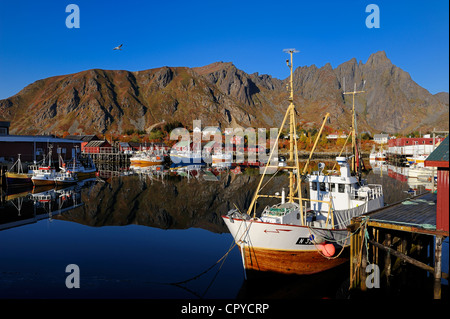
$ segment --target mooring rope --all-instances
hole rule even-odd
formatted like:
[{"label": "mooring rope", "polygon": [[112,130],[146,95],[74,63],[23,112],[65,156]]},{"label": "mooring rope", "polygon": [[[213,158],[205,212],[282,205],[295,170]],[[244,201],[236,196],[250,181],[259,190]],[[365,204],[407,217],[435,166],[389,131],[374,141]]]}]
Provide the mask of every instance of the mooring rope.
[{"label": "mooring rope", "polygon": [[[238,242],[242,242],[242,238],[246,233],[251,225],[253,221],[251,218],[246,228],[239,239],[240,240],[232,240],[234,241],[230,246],[226,253],[213,264],[208,268],[200,273],[188,279],[176,282],[163,282],[147,281],[146,283],[158,284],[165,285],[169,285],[180,286],[181,288],[181,285],[199,278],[211,270],[219,263],[223,261],[221,266],[220,266],[219,270],[222,268],[223,264],[231,251],[238,243]],[[238,231],[238,233],[242,225],[245,221],[239,225]],[[212,284],[210,284],[205,292],[208,290],[211,285]],[[214,280],[217,275],[217,273],[213,279]]]}]

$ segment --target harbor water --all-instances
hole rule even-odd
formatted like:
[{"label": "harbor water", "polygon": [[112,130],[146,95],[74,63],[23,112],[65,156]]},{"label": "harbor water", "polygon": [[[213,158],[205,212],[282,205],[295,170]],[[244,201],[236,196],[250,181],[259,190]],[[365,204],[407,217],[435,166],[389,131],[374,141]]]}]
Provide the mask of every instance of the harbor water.
[{"label": "harbor water", "polygon": [[[171,171],[140,168],[127,169],[116,176],[92,179],[67,188],[2,189],[0,209],[0,298],[87,298],[204,299],[287,298],[346,298],[349,273],[348,263],[331,271],[304,277],[274,276],[265,280],[263,285],[250,274],[244,274],[240,253],[220,216],[236,206],[243,211],[250,202],[260,176],[257,170],[248,170],[238,175],[230,171],[215,172],[200,170]],[[386,204],[406,199],[415,192],[434,191],[426,185],[399,178],[388,167],[370,171],[367,175],[368,183],[383,184]],[[279,191],[286,179],[282,174],[274,178],[269,187],[271,192]],[[443,271],[448,273],[448,238],[443,247],[444,256]],[[78,280],[73,281],[74,267],[78,272]],[[79,287],[71,287],[75,283]]]}]

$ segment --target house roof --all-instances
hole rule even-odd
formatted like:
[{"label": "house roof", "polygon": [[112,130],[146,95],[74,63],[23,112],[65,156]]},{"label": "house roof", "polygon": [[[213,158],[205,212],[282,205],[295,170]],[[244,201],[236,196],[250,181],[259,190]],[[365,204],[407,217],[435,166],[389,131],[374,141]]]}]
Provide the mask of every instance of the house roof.
[{"label": "house roof", "polygon": [[38,142],[59,143],[70,143],[77,144],[82,142],[80,141],[61,138],[57,138],[49,135],[49,136],[42,135],[38,136],[24,135],[7,135],[5,136],[0,136],[0,142]]},{"label": "house roof", "polygon": [[387,138],[390,136],[387,134],[374,134],[374,138]]},{"label": "house roof", "polygon": [[99,147],[103,146],[103,144],[107,143],[108,145],[110,144],[106,141],[102,140],[93,140],[95,141],[91,141],[87,143],[85,147]]},{"label": "house roof", "polygon": [[167,147],[167,145],[165,143],[157,142],[144,143],[138,142],[133,142],[131,141],[127,143],[134,148],[142,146],[143,147]]},{"label": "house roof", "polygon": [[449,167],[449,136],[447,136],[439,145],[428,157],[425,162],[425,166],[440,167]]},{"label": "house roof", "polygon": [[95,135],[69,135],[65,137],[67,138],[65,139],[77,140],[85,142],[89,142],[93,140],[101,140]]}]

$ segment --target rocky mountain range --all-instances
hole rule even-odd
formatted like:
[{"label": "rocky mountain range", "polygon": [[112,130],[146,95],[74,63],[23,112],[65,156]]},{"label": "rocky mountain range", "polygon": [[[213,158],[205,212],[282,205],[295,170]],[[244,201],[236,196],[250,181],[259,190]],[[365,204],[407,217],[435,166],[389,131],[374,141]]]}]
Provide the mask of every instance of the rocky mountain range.
[{"label": "rocky mountain range", "polygon": [[[119,70],[107,70],[93,69],[73,74],[57,76],[39,80],[27,86],[15,95],[0,101],[0,120],[11,121],[11,134],[77,133],[84,134],[115,132],[120,133],[130,129],[148,131],[157,124],[179,122],[192,129],[193,120],[202,120],[202,126],[237,127],[278,127],[288,105],[287,78],[283,80],[274,78],[269,75],[249,74],[235,67],[232,63],[218,62],[206,66],[193,68],[183,67],[164,67],[134,72]],[[331,112],[330,126],[335,129],[349,129],[351,122],[352,96],[343,94],[344,89],[350,92],[355,84],[358,91],[364,88],[365,93],[356,95],[355,103],[358,119],[358,130],[371,132],[406,133],[416,130],[449,129],[449,93],[443,92],[434,95],[414,82],[409,74],[391,63],[383,50],[371,55],[366,63],[359,62],[354,58],[334,68],[329,63],[319,68],[314,65],[297,67],[294,72],[295,101],[299,121],[304,128],[319,127],[325,112]]]}]

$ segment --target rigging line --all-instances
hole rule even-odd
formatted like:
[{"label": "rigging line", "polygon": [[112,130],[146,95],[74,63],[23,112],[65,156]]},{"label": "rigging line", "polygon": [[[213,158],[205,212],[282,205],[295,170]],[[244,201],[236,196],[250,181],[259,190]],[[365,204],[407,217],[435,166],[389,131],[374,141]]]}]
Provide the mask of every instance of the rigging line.
[{"label": "rigging line", "polygon": [[223,260],[227,258],[228,255],[237,244],[237,243],[242,241],[242,238],[246,233],[250,227],[253,221],[254,220],[250,220],[250,221],[240,238],[236,241],[230,245],[230,247],[226,253],[223,256],[207,269],[199,274],[188,279],[182,281],[176,282],[163,282],[147,281],[147,283],[159,284],[166,285],[171,285],[178,286],[196,279],[200,277],[211,270],[212,269],[219,263]]},{"label": "rigging line", "polygon": [[279,171],[280,173],[280,169],[277,169],[277,170],[270,178],[259,190],[260,191],[275,177],[278,173]]},{"label": "rigging line", "polygon": [[214,282],[223,266],[227,257],[225,257],[222,262],[213,278],[212,279],[210,283],[204,292],[202,296],[202,298],[205,296],[207,292]]},{"label": "rigging line", "polygon": [[194,291],[184,286],[176,284],[173,285],[175,286],[184,290],[185,290],[195,296],[199,298],[199,299],[203,299],[203,297]]}]

